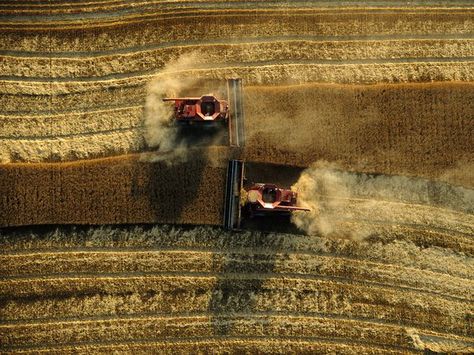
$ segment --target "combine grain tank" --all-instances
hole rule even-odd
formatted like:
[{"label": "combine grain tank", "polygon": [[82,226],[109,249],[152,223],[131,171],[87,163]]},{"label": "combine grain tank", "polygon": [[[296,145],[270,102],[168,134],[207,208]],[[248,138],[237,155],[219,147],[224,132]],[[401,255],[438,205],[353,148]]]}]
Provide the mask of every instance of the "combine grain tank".
[{"label": "combine grain tank", "polygon": [[218,98],[212,94],[199,97],[168,98],[164,98],[163,101],[174,101],[174,117],[177,124],[182,124],[187,125],[205,123],[217,123],[222,122],[227,123],[229,116],[229,109],[227,101]]},{"label": "combine grain tank", "polygon": [[214,126],[223,125],[228,128],[229,145],[235,147],[242,147],[244,144],[244,123],[242,89],[242,79],[229,79],[227,82],[227,100],[218,97],[213,94],[208,94],[198,97],[187,97],[165,98],[162,101],[170,101],[174,102],[174,119],[177,125],[194,126],[199,130],[199,126],[209,125]]},{"label": "combine grain tank", "polygon": [[232,230],[239,229],[243,215],[247,216],[251,218],[258,216],[266,216],[289,215],[294,211],[298,210],[303,211],[309,211],[308,208],[297,206],[297,193],[289,189],[282,188],[272,183],[252,183],[244,182],[244,163],[239,160],[230,160],[228,166],[225,200],[224,223],[224,228]]}]

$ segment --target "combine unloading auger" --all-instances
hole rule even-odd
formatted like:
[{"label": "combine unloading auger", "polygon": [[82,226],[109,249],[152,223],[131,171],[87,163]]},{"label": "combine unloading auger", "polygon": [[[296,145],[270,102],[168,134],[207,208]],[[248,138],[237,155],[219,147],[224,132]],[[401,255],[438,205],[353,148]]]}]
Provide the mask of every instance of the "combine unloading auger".
[{"label": "combine unloading auger", "polygon": [[224,228],[231,230],[239,229],[241,225],[243,215],[250,218],[258,216],[288,216],[294,211],[309,211],[308,208],[297,206],[297,193],[289,189],[279,187],[272,183],[244,183],[244,165],[243,161],[237,160],[230,160],[228,166],[225,196],[224,219]]},{"label": "combine unloading auger", "polygon": [[244,143],[244,119],[242,89],[242,79],[227,79],[227,100],[219,98],[213,94],[209,94],[198,97],[185,97],[163,98],[163,101],[174,101],[174,120],[177,125],[186,126],[198,126],[206,125],[217,126],[221,123],[228,128],[229,145],[233,147],[243,147]]}]

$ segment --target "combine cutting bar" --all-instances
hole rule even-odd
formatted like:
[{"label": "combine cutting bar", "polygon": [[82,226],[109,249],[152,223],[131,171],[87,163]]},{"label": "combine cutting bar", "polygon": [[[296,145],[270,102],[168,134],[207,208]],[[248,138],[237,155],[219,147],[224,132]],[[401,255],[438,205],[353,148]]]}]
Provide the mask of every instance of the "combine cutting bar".
[{"label": "combine cutting bar", "polygon": [[224,228],[231,230],[239,229],[241,220],[240,196],[243,183],[243,173],[244,165],[243,161],[237,160],[230,160],[228,165],[225,198],[224,223]]},{"label": "combine cutting bar", "polygon": [[230,108],[229,131],[229,135],[230,145],[236,147],[243,147],[245,142],[244,131],[244,115],[243,106],[242,83],[242,79],[228,79],[227,82],[228,99]]}]

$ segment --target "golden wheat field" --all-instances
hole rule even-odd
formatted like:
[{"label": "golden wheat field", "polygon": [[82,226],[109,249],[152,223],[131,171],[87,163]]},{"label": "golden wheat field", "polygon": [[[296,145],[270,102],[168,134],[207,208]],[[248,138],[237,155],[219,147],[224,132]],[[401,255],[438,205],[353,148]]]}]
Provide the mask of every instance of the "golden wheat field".
[{"label": "golden wheat field", "polygon": [[[8,0],[0,2],[0,353],[345,353],[349,354],[474,353],[474,6],[470,0],[392,1],[239,1],[167,1],[149,0],[59,1]],[[277,182],[298,191],[299,202],[312,211],[293,214],[288,225],[247,224],[247,229],[233,233],[222,228],[227,159],[245,159],[249,179]],[[161,102],[162,96],[199,95],[212,92],[225,97],[228,78],[243,78],[245,145],[240,151],[226,147],[226,133],[221,132],[201,145],[165,125],[170,108]]]}]

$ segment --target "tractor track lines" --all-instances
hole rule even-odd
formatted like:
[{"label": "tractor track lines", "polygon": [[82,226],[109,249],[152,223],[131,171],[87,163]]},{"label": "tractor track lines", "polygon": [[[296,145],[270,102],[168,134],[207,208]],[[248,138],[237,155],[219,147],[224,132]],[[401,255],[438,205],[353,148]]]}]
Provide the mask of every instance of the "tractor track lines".
[{"label": "tractor track lines", "polygon": [[[199,75],[205,73],[209,74],[210,79],[216,79],[223,76],[239,75],[248,81],[250,85],[255,84],[255,76],[258,72],[261,76],[259,84],[265,84],[271,72],[274,84],[278,84],[278,77],[292,75],[297,83],[306,83],[310,81],[319,81],[323,83],[334,83],[347,84],[354,83],[355,78],[337,77],[346,69],[348,73],[359,72],[361,76],[366,71],[372,72],[372,78],[365,79],[364,83],[391,82],[390,76],[394,70],[400,74],[400,70],[406,70],[406,74],[412,75],[411,71],[419,75],[425,70],[436,70],[449,68],[453,72],[459,68],[462,72],[456,74],[460,81],[468,81],[474,77],[470,68],[474,66],[474,59],[464,58],[452,61],[448,58],[435,62],[423,61],[418,58],[410,61],[374,61],[368,61],[364,64],[354,61],[325,62],[318,64],[291,61],[287,63],[279,61],[272,63],[238,63],[234,65],[202,67],[190,70],[182,70],[166,73],[166,76],[174,75],[181,77],[188,75]],[[0,80],[3,87],[1,94],[31,95],[48,97],[60,94],[71,94],[87,92],[104,92],[110,89],[143,87],[152,79],[162,77],[157,70],[143,72],[112,75],[100,78],[87,78],[82,81],[72,80],[64,78],[58,81],[42,78],[23,78],[23,80]],[[441,73],[440,81],[452,80],[450,71]],[[399,80],[405,82],[403,75]],[[333,78],[328,77],[335,74],[337,76]],[[302,76],[304,70],[307,74]]]},{"label": "tractor track lines", "polygon": [[58,134],[35,136],[0,136],[0,140],[3,140],[4,142],[23,141],[52,141],[61,140],[67,138],[71,138],[71,139],[84,137],[101,136],[106,136],[111,134],[122,133],[132,131],[137,131],[137,133],[142,134],[144,127],[143,125],[137,125],[133,126],[114,128],[104,130],[90,131],[81,132],[64,134]]},{"label": "tractor track lines", "polygon": [[[474,52],[471,40],[394,40],[370,41],[364,40],[350,41],[275,40],[257,42],[253,41],[222,43],[207,43],[183,45],[162,45],[161,48],[108,55],[81,57],[19,57],[3,56],[2,70],[4,79],[11,79],[40,81],[46,79],[54,81],[82,81],[94,78],[101,80],[111,75],[126,75],[145,71],[149,74],[164,67],[169,61],[186,53],[192,53],[196,58],[194,68],[198,69],[203,66],[221,63],[231,57],[234,61],[227,61],[230,66],[239,63],[268,63],[284,60],[288,62],[303,63],[314,62],[318,64],[344,62],[349,60],[370,61],[385,61],[392,62],[396,60],[409,61],[419,58],[439,62],[444,60],[457,61],[471,58]],[[47,61],[51,71],[43,71]],[[70,70],[71,67],[77,68],[72,74]],[[206,52],[205,60],[199,59]]]},{"label": "tractor track lines", "polygon": [[[127,314],[123,314],[84,316],[69,316],[44,318],[16,319],[0,320],[0,328],[4,328],[14,326],[37,326],[59,324],[63,323],[65,324],[88,323],[113,321],[151,319],[149,318],[164,319],[199,318],[212,317],[220,319],[245,318],[251,319],[270,318],[282,318],[287,317],[299,319],[314,319],[343,321],[355,323],[370,324],[392,327],[405,327],[400,322],[388,320],[383,318],[371,318],[354,315],[349,315],[333,314],[321,312],[305,312],[283,311],[252,311],[251,313],[243,312],[233,312],[230,314],[223,313],[216,316],[211,310],[205,311],[192,311],[186,312],[176,311],[171,313],[167,312],[147,312]],[[435,331],[442,336],[450,336],[458,338],[462,338],[466,341],[474,340],[472,337],[454,335],[448,332],[441,332]],[[426,334],[435,333],[430,328],[416,327],[417,330]]]},{"label": "tractor track lines", "polygon": [[[399,15],[401,11],[407,15],[416,16],[426,14],[433,16],[448,16],[459,15],[464,16],[472,10],[472,6],[465,8],[409,8],[405,7],[395,8],[353,8],[339,9],[336,13],[333,8],[315,8],[310,6],[305,8],[261,8],[245,9],[241,8],[213,9],[187,9],[163,10],[138,14],[131,14],[127,16],[120,16],[104,13],[99,17],[95,17],[90,13],[76,21],[74,19],[64,20],[61,14],[58,21],[41,22],[31,23],[35,16],[24,16],[27,20],[17,21],[22,16],[16,16],[16,21],[7,22],[0,22],[0,28],[4,31],[56,31],[84,29],[85,17],[88,23],[87,30],[95,29],[114,28],[166,20],[181,20],[185,18],[190,20],[205,16],[209,19],[240,16],[262,17],[267,16],[305,16],[311,14],[330,16],[342,15],[349,16],[378,16],[383,15],[388,16]],[[69,17],[80,17],[80,14],[70,14]],[[11,20],[10,16],[3,16],[6,18]]]},{"label": "tractor track lines", "polygon": [[[239,62],[225,62],[226,66],[222,66],[216,67],[217,63],[198,65],[194,68],[186,70],[179,70],[175,73],[180,73],[188,71],[214,69],[223,69],[245,67],[258,67],[282,65],[349,65],[372,64],[390,64],[413,63],[461,63],[465,62],[470,64],[474,62],[474,56],[467,56],[465,57],[426,57],[371,59],[365,59],[343,60],[338,59],[304,60],[283,60],[279,59],[275,60]],[[94,77],[61,77],[53,79],[55,83],[72,82],[70,83],[97,82],[109,82],[113,80],[128,79],[137,79],[143,77],[153,77],[160,74],[160,70],[153,69],[151,70],[142,70],[131,72],[110,74]],[[30,82],[51,84],[52,78],[38,77],[8,76],[0,76],[0,82],[17,82]],[[168,75],[173,73],[167,73]]]},{"label": "tractor track lines", "polygon": [[[152,275],[169,272],[173,274],[180,274],[182,268],[188,272],[197,272],[220,273],[219,268],[224,268],[227,263],[232,262],[244,269],[251,263],[258,269],[272,268],[275,274],[319,275],[323,277],[332,277],[344,279],[341,275],[345,272],[351,273],[353,280],[359,281],[367,279],[372,279],[377,281],[369,281],[389,286],[398,285],[422,292],[431,292],[438,295],[455,297],[459,299],[469,300],[473,297],[465,296],[465,290],[454,291],[464,283],[469,283],[472,279],[433,271],[427,272],[421,269],[362,261],[336,256],[319,256],[311,255],[312,259],[304,257],[300,254],[242,254],[198,252],[202,255],[202,264],[196,263],[196,270],[192,270],[191,265],[187,266],[185,259],[199,258],[189,250],[184,252],[185,257],[176,251],[152,253],[142,252],[127,253],[122,256],[121,264],[135,270],[118,270],[104,271],[111,268],[108,264],[121,258],[117,255],[107,263],[106,257],[116,253],[94,255],[93,253],[84,253],[74,262],[95,265],[93,275],[119,276],[129,272],[135,275]],[[37,273],[30,273],[12,274],[7,272],[12,266],[12,261],[7,257],[0,257],[3,265],[11,265],[8,269],[3,271],[0,281],[17,280],[31,278],[79,277],[89,277],[92,273],[88,269],[64,272],[54,272],[47,269]],[[73,262],[78,256],[68,252],[68,260],[58,261],[49,266],[50,270],[75,268]],[[436,275],[450,278],[443,283],[444,290],[436,289]],[[414,282],[410,279],[406,279],[405,273],[412,273],[411,278],[423,279],[425,287],[413,287],[421,281]],[[176,266],[164,267],[170,256],[174,256]],[[126,259],[130,254],[141,257],[137,263]],[[49,257],[53,260],[58,259],[58,254],[45,254],[43,258]],[[155,266],[151,256],[158,259],[165,258]],[[104,260],[92,261],[91,257],[96,257],[101,255]],[[332,266],[333,270],[325,270],[331,262],[335,263]],[[309,264],[308,268],[298,265],[305,262]],[[35,260],[30,266],[40,262],[43,260]],[[368,270],[373,267],[372,275]],[[353,272],[360,269],[359,274]],[[395,276],[398,270],[399,276]]]},{"label": "tractor track lines", "polygon": [[[94,349],[109,349],[121,346],[127,346],[125,350],[131,351],[130,347],[148,344],[153,347],[149,349],[155,351],[161,347],[165,349],[172,349],[178,345],[184,345],[188,344],[194,346],[207,343],[211,343],[209,350],[214,349],[221,348],[226,344],[242,343],[248,346],[253,342],[261,342],[274,344],[279,343],[279,350],[286,347],[293,342],[298,349],[304,348],[304,343],[314,344],[318,344],[316,349],[320,349],[324,345],[340,345],[342,350],[349,345],[368,350],[367,347],[374,352],[377,348],[380,353],[392,353],[397,350],[405,350],[406,351],[410,348],[386,345],[377,345],[364,341],[352,339],[337,339],[333,340],[322,337],[318,337],[280,336],[276,337],[272,336],[227,336],[189,337],[185,339],[181,337],[171,337],[165,339],[158,337],[137,340],[119,341],[81,342],[64,344],[53,345],[45,347],[40,345],[36,346],[25,346],[11,347],[12,350],[16,350],[20,353],[31,351],[71,351],[75,353],[82,347],[89,352]],[[410,349],[411,353],[421,353],[420,350]]]},{"label": "tractor track lines", "polygon": [[[25,11],[16,11],[0,10],[0,16],[1,26],[10,24],[19,25],[25,24],[30,20],[35,25],[39,24],[43,25],[87,20],[92,21],[101,19],[116,20],[125,20],[150,16],[154,15],[173,14],[181,12],[207,11],[260,10],[276,9],[278,11],[284,11],[308,9],[324,11],[332,11],[336,8],[341,7],[341,3],[334,5],[334,1],[296,1],[286,2],[282,7],[282,2],[277,0],[269,0],[265,1],[190,1],[142,2],[134,3],[133,7],[127,5],[110,7],[110,10],[103,7],[92,8],[91,11],[82,11],[78,13],[65,12],[55,13],[55,9],[50,8],[46,10],[25,14]],[[429,7],[422,1],[414,1],[410,3],[410,7],[406,7],[406,3],[402,1],[388,3],[379,1],[363,2],[344,1],[342,5],[343,10],[352,11],[391,12],[407,10],[414,11],[463,11],[472,9],[472,4],[468,2],[443,2],[433,3]]]},{"label": "tractor track lines", "polygon": [[[294,273],[290,272],[276,272],[256,273],[238,272],[232,273],[224,272],[188,272],[181,271],[177,272],[131,272],[109,273],[59,273],[53,276],[40,274],[36,275],[14,276],[0,279],[0,290],[2,290],[2,298],[20,297],[27,297],[29,292],[9,293],[7,286],[14,287],[10,283],[15,284],[15,288],[24,289],[27,284],[38,293],[38,288],[46,293],[53,291],[57,282],[68,282],[70,290],[81,293],[91,287],[86,284],[101,281],[106,290],[108,282],[112,282],[114,289],[119,283],[138,281],[149,281],[153,280],[171,282],[182,279],[186,282],[204,280],[211,283],[224,279],[238,281],[252,281],[256,280],[262,282],[269,281],[300,282],[330,282],[347,286],[358,286],[374,289],[398,291],[405,296],[409,293],[421,294],[424,298],[428,295],[453,302],[468,304],[472,303],[472,299],[443,294],[435,291],[418,289],[413,287],[390,284],[379,282],[353,279],[344,277]],[[80,285],[77,287],[70,284]],[[59,291],[54,291],[52,295]]]},{"label": "tractor track lines", "polygon": [[[308,330],[298,335],[303,337],[310,333],[314,336],[323,338],[344,339],[350,339],[347,335],[352,335],[348,327],[363,334],[368,327],[374,327],[374,337],[362,340],[368,344],[394,346],[402,348],[411,348],[405,329],[398,324],[355,320],[349,318],[320,315],[311,316],[302,315],[259,313],[255,314],[249,313],[238,313],[230,315],[215,315],[211,312],[192,315],[174,315],[143,317],[118,317],[113,319],[89,320],[84,320],[50,323],[14,323],[6,325],[0,325],[0,330],[7,334],[13,330],[23,333],[29,328],[30,334],[37,336],[38,327],[44,332],[53,327],[57,329],[57,336],[61,336],[62,331],[68,332],[71,327],[81,326],[91,332],[96,328],[99,332],[103,326],[107,326],[111,331],[110,341],[113,336],[115,341],[126,341],[128,337],[117,332],[114,327],[120,326],[125,328],[132,327],[144,327],[151,326],[160,329],[163,322],[163,332],[159,338],[164,340],[171,337],[179,329],[175,329],[181,325],[180,338],[187,338],[187,332],[192,338],[193,331],[202,331],[202,336],[209,336],[213,327],[219,324],[227,324],[238,328],[232,331],[232,335],[245,336],[256,335],[252,328],[248,330],[242,329],[242,325],[251,326],[266,326],[263,330],[258,329],[256,333],[262,336],[271,336],[270,330],[284,326],[279,335],[286,336],[294,336],[293,333],[305,326]],[[93,342],[97,336],[91,334],[90,336],[68,336],[69,340],[60,344],[66,344],[82,339],[83,343]],[[8,345],[14,348],[51,345],[52,342],[45,341],[35,344],[20,344],[12,342]],[[339,336],[335,334],[333,329],[327,330],[323,327],[338,327],[343,332]],[[434,333],[429,330],[415,329],[419,332],[430,334]],[[466,342],[470,339],[450,336],[452,338]],[[382,339],[385,331],[393,338]],[[449,334],[435,333],[439,337],[444,337]],[[16,337],[9,336],[12,341]],[[403,335],[408,339],[402,339]],[[186,327],[181,326],[186,323]]]},{"label": "tractor track lines", "polygon": [[474,33],[435,33],[431,34],[415,34],[411,35],[395,34],[388,34],[370,35],[370,40],[367,39],[368,35],[339,35],[333,36],[311,35],[301,35],[249,37],[244,39],[238,38],[218,38],[211,41],[207,40],[187,40],[169,41],[157,44],[139,45],[131,47],[84,51],[30,51],[8,50],[0,50],[0,56],[13,58],[50,59],[57,59],[78,58],[85,59],[106,57],[116,55],[121,55],[138,54],[157,50],[177,47],[208,46],[231,43],[232,45],[249,44],[254,44],[281,42],[313,42],[318,43],[337,42],[360,43],[371,43],[379,41],[405,41],[409,42],[420,41],[454,41],[472,40]]},{"label": "tractor track lines", "polygon": [[[286,307],[277,303],[273,308],[263,307],[253,307],[252,314],[265,316],[269,314],[284,317],[302,314],[309,317],[346,320],[363,323],[367,322],[384,326],[398,326],[406,328],[416,328],[421,330],[425,333],[435,333],[469,339],[469,333],[461,326],[450,323],[442,322],[445,326],[434,324],[428,321],[418,321],[411,319],[415,316],[399,319],[397,315],[402,311],[398,310],[388,310],[392,307],[397,307],[397,305],[385,304],[383,309],[374,304],[369,304],[369,310],[365,307],[353,307],[358,304],[352,304],[352,310],[347,313],[332,308],[322,309],[317,311],[309,310],[305,307],[295,312],[294,307]],[[77,316],[72,316],[64,308],[66,304],[55,304],[53,309],[48,309],[47,316],[36,314],[36,318],[28,318],[24,315],[18,316],[18,311],[25,306],[31,310],[32,304],[25,304],[20,300],[15,300],[17,311],[11,309],[7,312],[3,312],[3,316],[10,314],[4,321],[0,323],[0,328],[26,324],[31,321],[36,325],[66,322],[84,321],[88,322],[113,320],[117,318],[134,318],[135,315],[148,317],[148,312],[138,311],[129,308],[125,311],[104,312],[99,315],[97,311],[89,312],[73,312]],[[227,317],[237,315],[242,312],[235,312],[231,310],[216,313],[209,309],[209,303],[212,299],[213,295],[207,295],[203,298],[195,299],[196,304],[192,308],[193,310],[178,311],[180,305],[174,301],[172,310],[152,312],[151,315],[175,317],[173,315],[187,317],[196,314],[211,314],[212,318]],[[83,306],[92,301],[94,295],[85,295],[73,296],[61,295],[59,299],[72,301],[74,306]],[[294,290],[295,298],[301,295],[301,290]],[[34,304],[42,306],[41,300],[37,297]],[[428,314],[416,314],[416,315],[430,318]],[[120,299],[119,302],[130,302],[126,299]],[[436,310],[438,314],[447,310]],[[333,297],[341,297],[336,292]],[[160,297],[155,302],[163,302]],[[430,308],[433,312],[433,305],[430,304]],[[8,301],[3,303],[8,306]],[[453,328],[458,328],[454,333]],[[263,293],[260,297],[266,297]],[[314,295],[316,303],[317,295]],[[140,297],[141,293],[135,294]],[[14,313],[15,318],[11,317]],[[48,300],[54,301],[54,298]],[[271,297],[279,297],[274,295]]]},{"label": "tractor track lines", "polygon": [[[292,257],[323,259],[332,260],[349,263],[353,262],[365,264],[374,267],[386,267],[407,270],[426,272],[426,267],[419,267],[409,266],[387,262],[383,260],[368,260],[363,257],[359,257],[348,255],[340,255],[333,253],[312,251],[310,250],[300,250],[287,246],[280,248],[244,247],[238,248],[234,247],[214,248],[210,248],[193,246],[185,247],[170,246],[168,247],[163,246],[158,248],[123,248],[115,247],[93,248],[75,248],[59,250],[48,250],[48,249],[11,252],[5,252],[0,255],[0,259],[4,266],[0,267],[3,277],[15,276],[15,274],[8,273],[12,266],[8,262],[20,262],[23,258],[29,261],[24,265],[34,265],[32,260],[45,258],[50,258],[54,260],[53,265],[61,262],[66,263],[73,262],[76,257],[79,260],[92,256],[98,258],[97,262],[101,261],[101,257],[109,257],[113,255],[134,256],[144,256],[146,260],[152,261],[157,256],[164,254],[183,256],[189,253],[206,254],[211,255],[215,258],[220,257],[224,258],[231,257],[268,257],[279,258],[283,262]],[[455,275],[437,270],[428,269],[428,273],[460,278],[466,280],[474,281],[474,278],[467,275]],[[21,275],[31,275],[23,272]]]},{"label": "tractor track lines", "polygon": [[[366,320],[355,320],[343,317],[335,317],[320,315],[313,316],[284,314],[240,313],[229,315],[215,315],[209,312],[197,315],[145,317],[119,317],[114,319],[89,321],[85,320],[51,323],[31,323],[11,324],[0,327],[4,329],[4,333],[15,330],[23,333],[29,329],[30,334],[38,337],[36,328],[40,328],[43,332],[52,326],[58,329],[56,336],[61,336],[62,331],[67,333],[72,327],[81,326],[91,333],[96,327],[100,334],[104,326],[109,327],[111,335],[108,339],[115,338],[114,341],[126,341],[130,337],[118,332],[114,327],[120,326],[124,328],[133,327],[133,329],[147,327],[153,327],[164,331],[159,338],[164,340],[172,337],[176,331],[180,331],[181,338],[187,338],[186,333],[202,332],[201,336],[209,336],[213,327],[225,324],[235,328],[230,335],[237,336],[247,336],[251,335],[270,336],[273,329],[280,329],[280,336],[293,336],[293,332],[306,328],[299,336],[305,337],[310,333],[312,337],[316,337],[336,339],[349,339],[353,334],[349,328],[363,336],[368,327],[372,327],[373,332],[371,337],[361,341],[375,345],[386,345],[409,349],[413,348],[413,344],[410,340],[407,330],[399,324],[393,323],[374,322]],[[455,340],[468,344],[472,343],[472,339],[416,328],[417,334]],[[79,336],[69,335],[68,340],[60,344],[66,344],[83,339],[81,343],[93,342],[97,335]],[[8,344],[13,348],[50,345],[54,342],[43,341],[36,344],[20,343]],[[265,326],[265,329],[242,329],[242,325],[253,327],[260,325]],[[337,327],[340,332],[337,336],[333,329],[325,329],[325,327]],[[384,334],[389,336],[384,339]],[[184,322],[186,327],[181,326]]]},{"label": "tractor track lines", "polygon": [[198,244],[205,244],[204,242],[198,243],[197,241],[196,245],[182,246],[170,245],[168,246],[164,245],[152,247],[138,247],[134,248],[128,247],[104,246],[100,248],[98,247],[84,247],[56,248],[53,250],[49,248],[41,248],[26,250],[13,250],[5,251],[0,253],[0,258],[11,257],[33,257],[44,254],[58,255],[74,253],[81,254],[98,253],[96,254],[119,253],[142,253],[146,254],[150,253],[171,252],[212,253],[226,255],[252,255],[257,254],[271,256],[278,254],[288,256],[292,255],[299,256],[332,258],[351,261],[368,263],[380,266],[398,267],[409,270],[428,270],[433,273],[448,276],[453,276],[468,280],[474,280],[469,273],[452,273],[431,267],[431,269],[425,265],[416,267],[403,264],[397,264],[393,262],[388,262],[383,258],[367,260],[367,255],[354,256],[347,253],[325,252],[301,248],[296,245],[274,246],[261,247],[251,246],[244,247],[238,246],[204,247]]}]

